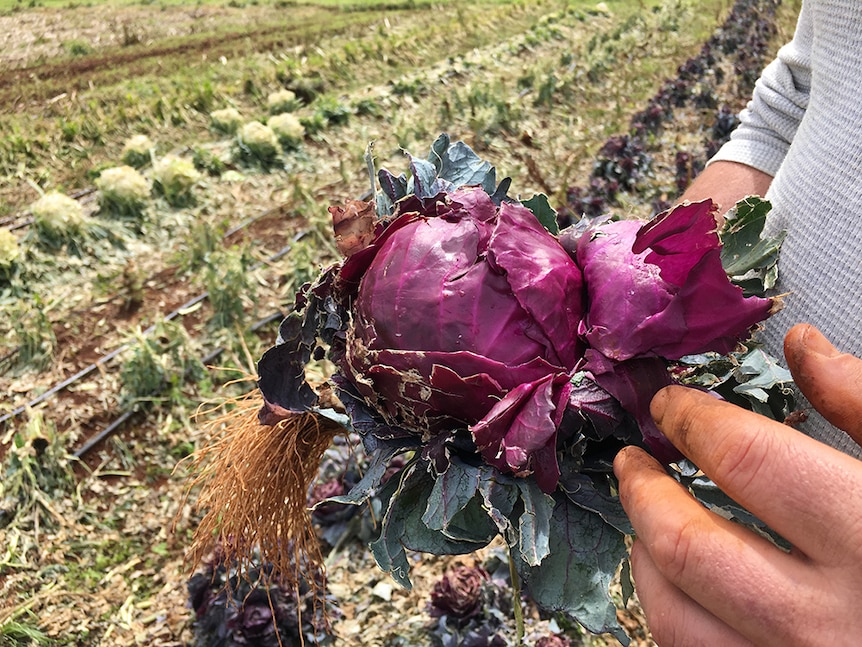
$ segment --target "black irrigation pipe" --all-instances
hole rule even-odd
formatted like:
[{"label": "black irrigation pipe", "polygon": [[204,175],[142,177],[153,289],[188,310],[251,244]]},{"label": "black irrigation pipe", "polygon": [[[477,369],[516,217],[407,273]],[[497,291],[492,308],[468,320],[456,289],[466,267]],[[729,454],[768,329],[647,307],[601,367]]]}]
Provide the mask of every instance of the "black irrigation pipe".
[{"label": "black irrigation pipe", "polygon": [[92,450],[97,445],[111,436],[127,421],[140,411],[138,410],[127,410],[116,419],[107,427],[98,434],[90,439],[80,448],[73,453],[74,458],[80,459]]},{"label": "black irrigation pipe", "polygon": [[[131,343],[127,342],[97,360],[93,363],[69,377],[58,383],[29,402],[0,417],[0,425],[31,408],[47,400],[77,381],[85,377],[130,347]],[[197,304],[208,296],[208,292],[204,292],[165,316],[164,320],[170,320],[177,317],[183,311]],[[143,332],[144,337],[153,332],[158,324],[153,324]]]},{"label": "black irrigation pipe", "polygon": [[222,235],[223,240],[228,238],[241,231],[257,221],[262,220],[281,210],[281,206],[271,208],[255,216],[251,217],[229,229]]},{"label": "black irrigation pipe", "polygon": [[[0,425],[16,417],[31,408],[49,399],[72,384],[90,374],[100,367],[113,359],[131,346],[131,342],[127,342],[71,376],[58,383],[29,402],[16,408],[0,417]],[[167,321],[172,320],[188,309],[208,298],[209,292],[205,291],[177,308],[163,318]],[[301,232],[294,236],[290,243],[264,261],[256,263],[251,269],[257,269],[263,265],[277,260],[289,252],[295,242],[303,236],[306,232]],[[143,332],[144,337],[154,331],[158,324],[153,324]]]},{"label": "black irrigation pipe", "polygon": [[[141,413],[141,409],[131,409],[124,412],[99,433],[87,440],[87,442],[73,453],[74,458],[81,459],[99,444],[109,438],[130,419],[137,413]],[[278,311],[258,321],[249,328],[250,332],[256,332],[267,325],[284,317],[284,312]],[[201,362],[205,365],[209,364],[225,351],[225,347],[219,347],[202,358]]]},{"label": "black irrigation pipe", "polygon": [[22,229],[31,225],[34,221],[34,217],[29,217],[19,222],[12,224],[8,226],[9,231],[13,231],[15,230]]}]

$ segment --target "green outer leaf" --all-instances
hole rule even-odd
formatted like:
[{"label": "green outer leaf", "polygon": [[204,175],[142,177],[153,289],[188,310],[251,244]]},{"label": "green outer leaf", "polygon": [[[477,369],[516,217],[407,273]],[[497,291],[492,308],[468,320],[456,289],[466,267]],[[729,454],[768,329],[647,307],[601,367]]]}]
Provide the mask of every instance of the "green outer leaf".
[{"label": "green outer leaf", "polygon": [[768,212],[771,208],[770,203],[757,197],[751,196],[738,202],[730,213],[721,231],[722,245],[721,257],[724,269],[730,275],[741,275],[756,267],[761,266],[760,262],[748,262],[752,260],[758,261],[763,259],[752,258],[751,253],[762,241],[761,236]]},{"label": "green outer leaf", "polygon": [[620,577],[621,589],[623,606],[625,607],[632,598],[634,594],[634,585],[632,577],[630,559],[623,559]]},{"label": "green outer leaf", "polygon": [[380,495],[386,510],[381,520],[379,536],[370,546],[375,559],[382,570],[389,573],[397,583],[409,590],[412,586],[409,576],[409,564],[405,549],[439,555],[448,554],[468,554],[486,546],[490,539],[481,541],[456,541],[446,537],[441,531],[429,529],[422,520],[423,511],[427,509],[429,497],[434,485],[434,479],[426,462],[418,462],[407,467],[396,477],[387,482]]},{"label": "green outer leaf", "polygon": [[556,211],[552,208],[546,195],[542,194],[537,194],[530,199],[522,202],[523,206],[527,207],[536,217],[545,229],[553,235],[559,234],[559,229]]},{"label": "green outer leaf", "polygon": [[719,394],[728,401],[779,421],[783,420],[795,407],[793,391],[789,388],[792,384],[792,376],[756,342],[748,341],[743,345],[743,349],[725,356],[707,354],[684,357],[680,361],[688,373],[682,378],[682,383],[702,386]]},{"label": "green outer leaf", "polygon": [[750,409],[756,412],[781,421],[793,407],[793,395],[789,387],[792,383],[792,375],[778,364],[777,360],[756,346],[746,353],[738,356],[739,364],[724,378],[731,387],[733,394],[744,398]]},{"label": "green outer leaf", "polygon": [[509,545],[513,545],[517,540],[514,529],[510,521],[511,515],[518,498],[519,490],[513,479],[486,465],[480,467],[481,473],[479,489],[483,502],[483,507]]},{"label": "green outer leaf", "polygon": [[754,294],[763,295],[764,291],[773,286],[777,277],[776,266],[781,245],[785,236],[784,231],[770,238],[761,238],[767,215],[771,208],[771,203],[754,196],[750,196],[737,203],[721,232],[722,245],[721,258],[723,268],[734,283],[741,286],[747,295]]},{"label": "green outer leaf", "polygon": [[743,523],[763,527],[763,523],[725,493],[707,477],[702,475],[691,477],[686,477],[682,474],[674,475],[677,479],[694,494],[697,499],[708,508],[720,510],[722,515],[726,518],[734,518]]},{"label": "green outer leaf", "polygon": [[401,471],[398,478],[392,476],[379,495],[387,508],[380,522],[380,533],[377,539],[369,545],[377,563],[383,571],[388,572],[395,581],[406,589],[412,588],[412,584],[409,578],[409,566],[403,546],[400,541],[400,537],[403,533],[404,522],[398,507],[399,501],[399,493],[408,479],[415,470],[415,463]]},{"label": "green outer leaf", "polygon": [[479,484],[479,469],[461,462],[457,457],[453,457],[446,471],[438,476],[429,497],[427,508],[422,518],[423,522],[432,530],[444,530],[453,517],[464,508],[477,493]]},{"label": "green outer leaf", "polygon": [[422,198],[431,197],[437,193],[436,189],[437,169],[429,162],[410,156],[410,166],[412,174],[412,189],[416,196]]},{"label": "green outer leaf", "polygon": [[737,374],[747,376],[746,384],[755,384],[760,387],[768,388],[778,384],[792,382],[792,376],[790,372],[778,364],[775,359],[759,348],[754,348],[741,358],[741,363],[736,369]]},{"label": "green outer leaf", "polygon": [[437,530],[450,539],[457,541],[490,542],[497,533],[495,524],[481,505],[482,499],[478,492],[481,473],[480,468],[466,464],[456,457],[452,459],[445,473],[438,475],[428,499],[428,503],[422,520],[430,530]]},{"label": "green outer leaf", "polygon": [[520,496],[524,506],[524,510],[519,519],[519,551],[525,562],[531,566],[537,566],[547,557],[550,551],[549,539],[551,518],[555,505],[553,497],[544,493],[533,479],[518,479],[517,484],[520,490]]},{"label": "green outer leaf", "polygon": [[458,542],[472,542],[483,546],[488,544],[497,536],[498,532],[496,525],[482,505],[481,496],[477,496],[469,501],[467,505],[452,518],[441,532],[448,539]]},{"label": "green outer leaf", "polygon": [[321,416],[334,422],[347,430],[352,431],[352,427],[350,417],[343,413],[339,412],[332,408],[319,408],[315,407],[310,410],[320,416]]},{"label": "green outer leaf", "polygon": [[324,501],[350,505],[360,505],[373,495],[375,490],[379,485],[387,469],[389,461],[400,451],[396,448],[388,448],[372,454],[371,462],[360,481],[346,494],[328,498]]},{"label": "green outer leaf", "polygon": [[443,133],[433,143],[427,159],[435,166],[439,178],[450,182],[456,187],[481,185],[488,194],[493,193],[496,182],[496,171],[490,162],[481,159],[471,148],[461,141],[451,143],[448,134]]},{"label": "green outer leaf", "polygon": [[606,523],[597,515],[582,509],[558,493],[550,524],[549,553],[538,566],[529,566],[521,560],[518,551],[513,551],[520,575],[524,579],[535,602],[545,609],[565,612],[593,633],[611,633],[624,645],[629,645],[629,639],[616,620],[616,610],[608,592],[611,580],[627,553],[623,535]]},{"label": "green outer leaf", "polygon": [[634,534],[631,525],[618,497],[611,495],[609,485],[603,482],[601,490],[597,483],[598,476],[570,471],[563,473],[559,483],[559,489],[565,493],[570,501],[586,510],[596,513],[606,522],[624,534]]},{"label": "green outer leaf", "polygon": [[450,146],[451,140],[447,133],[441,133],[432,144],[427,158],[435,167],[439,173],[443,167],[443,159],[447,156],[447,152]]}]

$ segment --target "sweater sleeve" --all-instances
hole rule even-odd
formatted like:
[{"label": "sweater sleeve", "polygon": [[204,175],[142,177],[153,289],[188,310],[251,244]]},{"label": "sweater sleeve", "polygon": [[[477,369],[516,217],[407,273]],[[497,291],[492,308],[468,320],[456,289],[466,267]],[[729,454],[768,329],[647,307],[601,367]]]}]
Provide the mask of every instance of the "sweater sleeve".
[{"label": "sweater sleeve", "polygon": [[763,71],[755,86],[752,98],[745,109],[740,113],[740,124],[732,134],[730,139],[710,161],[723,160],[744,163],[774,177],[783,160],[807,107],[810,88],[810,52],[813,35],[810,16],[806,8],[807,3],[803,2],[794,36],[790,42],[780,49],[776,57]]}]

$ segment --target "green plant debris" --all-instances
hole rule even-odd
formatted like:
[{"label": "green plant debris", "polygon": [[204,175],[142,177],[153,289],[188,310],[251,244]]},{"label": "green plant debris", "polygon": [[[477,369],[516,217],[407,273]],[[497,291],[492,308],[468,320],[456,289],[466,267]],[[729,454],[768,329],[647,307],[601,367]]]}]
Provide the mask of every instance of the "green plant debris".
[{"label": "green plant debris", "polygon": [[122,386],[122,400],[126,406],[137,407],[145,403],[163,406],[177,405],[188,402],[186,391],[186,382],[196,383],[204,381],[207,373],[198,358],[199,352],[194,347],[191,339],[183,327],[171,321],[159,321],[151,334],[145,336],[140,329],[133,330],[130,335],[133,345],[120,371]]}]

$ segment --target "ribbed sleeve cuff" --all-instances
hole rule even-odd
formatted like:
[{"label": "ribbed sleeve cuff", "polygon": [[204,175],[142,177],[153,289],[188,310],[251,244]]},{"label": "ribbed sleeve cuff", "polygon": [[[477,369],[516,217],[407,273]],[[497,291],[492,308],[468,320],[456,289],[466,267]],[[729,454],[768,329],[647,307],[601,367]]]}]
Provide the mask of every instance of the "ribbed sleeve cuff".
[{"label": "ribbed sleeve cuff", "polygon": [[787,151],[787,147],[769,147],[760,142],[742,139],[732,139],[723,145],[715,155],[709,160],[709,164],[720,160],[741,163],[755,168],[774,177],[783,161]]}]

